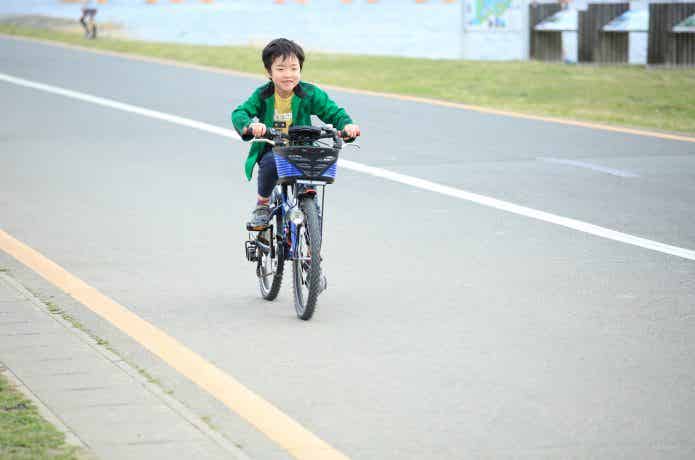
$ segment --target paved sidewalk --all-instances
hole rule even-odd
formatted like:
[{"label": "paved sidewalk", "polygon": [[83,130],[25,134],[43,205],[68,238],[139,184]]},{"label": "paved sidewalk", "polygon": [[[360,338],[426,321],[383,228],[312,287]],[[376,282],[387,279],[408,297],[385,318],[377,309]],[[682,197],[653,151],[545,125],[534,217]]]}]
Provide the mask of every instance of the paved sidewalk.
[{"label": "paved sidewalk", "polygon": [[0,362],[45,406],[42,410],[51,412],[68,430],[68,437],[73,443],[82,444],[97,458],[118,460],[133,459],[249,459],[235,445],[211,429],[198,417],[139,373],[115,354],[59,315],[54,313],[7,274],[0,272]]}]

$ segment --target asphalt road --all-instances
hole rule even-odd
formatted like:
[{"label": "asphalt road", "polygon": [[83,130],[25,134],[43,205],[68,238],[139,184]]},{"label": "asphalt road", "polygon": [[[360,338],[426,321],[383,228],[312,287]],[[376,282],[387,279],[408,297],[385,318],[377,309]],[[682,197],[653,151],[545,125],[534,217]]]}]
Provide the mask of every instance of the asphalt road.
[{"label": "asphalt road", "polygon": [[[343,169],[328,191],[325,264],[330,288],[320,297],[316,318],[305,324],[294,317],[288,279],[276,303],[258,298],[253,267],[242,257],[243,223],[254,202],[255,186],[242,177],[247,145],[208,133],[0,81],[0,227],[163,330],[233,376],[340,451],[355,459],[534,458],[692,458],[695,453],[695,262]],[[344,150],[345,158],[688,249],[695,249],[695,144],[494,115],[331,90],[333,96],[363,127],[362,150]],[[229,113],[261,81],[0,38],[0,73],[231,128]],[[82,306],[56,294],[30,272],[4,256],[0,261],[36,292],[55,295],[68,311],[172,390],[174,395],[237,443],[252,458],[277,459],[289,456],[211,397]],[[627,173],[629,177],[598,171],[597,166]],[[546,160],[550,158],[583,162],[584,166]]]}]

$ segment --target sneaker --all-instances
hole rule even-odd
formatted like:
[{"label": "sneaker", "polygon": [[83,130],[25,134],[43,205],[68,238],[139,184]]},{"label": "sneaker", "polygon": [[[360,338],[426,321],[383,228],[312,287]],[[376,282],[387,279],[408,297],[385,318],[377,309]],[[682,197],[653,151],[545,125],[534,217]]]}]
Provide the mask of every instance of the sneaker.
[{"label": "sneaker", "polygon": [[267,229],[270,218],[270,209],[268,205],[257,205],[255,209],[252,212],[250,220],[247,223],[247,230],[252,231],[261,231]]}]

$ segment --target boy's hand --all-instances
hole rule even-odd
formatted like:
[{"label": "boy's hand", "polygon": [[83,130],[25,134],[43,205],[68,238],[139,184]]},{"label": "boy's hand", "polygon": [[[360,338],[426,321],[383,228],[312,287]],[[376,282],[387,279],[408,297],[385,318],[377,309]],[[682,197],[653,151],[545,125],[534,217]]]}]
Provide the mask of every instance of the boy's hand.
[{"label": "boy's hand", "polygon": [[348,124],[343,127],[343,133],[344,137],[353,138],[357,138],[360,134],[360,129],[358,125],[352,124]]},{"label": "boy's hand", "polygon": [[245,135],[249,132],[250,132],[257,138],[261,137],[265,134],[267,129],[265,125],[263,123],[255,122],[254,122],[244,129],[243,135]]}]

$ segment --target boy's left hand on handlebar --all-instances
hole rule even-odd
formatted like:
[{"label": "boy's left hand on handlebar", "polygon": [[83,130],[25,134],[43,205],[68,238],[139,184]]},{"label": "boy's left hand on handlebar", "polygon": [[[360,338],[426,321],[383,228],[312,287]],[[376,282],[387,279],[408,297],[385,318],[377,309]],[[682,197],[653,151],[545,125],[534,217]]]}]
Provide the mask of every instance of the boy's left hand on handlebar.
[{"label": "boy's left hand on handlebar", "polygon": [[351,139],[357,138],[360,134],[360,129],[358,125],[352,124],[348,124],[343,127],[342,132],[344,138],[353,138]]}]

